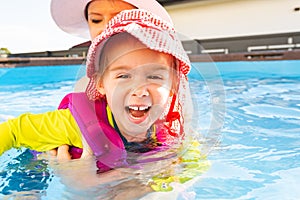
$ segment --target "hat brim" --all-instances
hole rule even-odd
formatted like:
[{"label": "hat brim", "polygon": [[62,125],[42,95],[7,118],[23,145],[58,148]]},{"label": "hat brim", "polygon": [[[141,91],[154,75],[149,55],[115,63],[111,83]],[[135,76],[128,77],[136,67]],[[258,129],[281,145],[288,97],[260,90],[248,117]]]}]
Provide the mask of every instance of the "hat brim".
[{"label": "hat brim", "polygon": [[[90,39],[90,36],[87,22],[84,15],[84,11],[86,6],[91,0],[52,0],[50,8],[52,17],[58,27],[62,29],[63,31],[72,35],[88,39]],[[155,0],[122,0],[134,6],[139,9],[144,9],[149,11],[157,15],[164,20],[172,24],[172,20],[166,10]]]}]

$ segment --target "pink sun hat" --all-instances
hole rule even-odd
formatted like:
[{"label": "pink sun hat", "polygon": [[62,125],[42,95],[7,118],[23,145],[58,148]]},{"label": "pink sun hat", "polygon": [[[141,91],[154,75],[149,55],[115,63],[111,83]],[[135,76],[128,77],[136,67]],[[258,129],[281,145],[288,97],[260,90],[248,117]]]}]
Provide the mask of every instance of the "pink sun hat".
[{"label": "pink sun hat", "polygon": [[[51,0],[51,13],[52,17],[59,28],[68,33],[77,36],[89,39],[90,37],[88,28],[88,24],[84,14],[87,4],[93,0]],[[162,5],[161,5],[155,0],[122,0],[134,6],[139,9],[147,10],[155,14],[172,24],[173,23],[169,15]]]},{"label": "pink sun hat", "polygon": [[150,12],[142,9],[135,9],[131,10],[126,10],[121,12],[110,20],[105,30],[93,40],[88,52],[86,65],[87,67],[87,76],[90,80],[86,90],[87,95],[91,101],[101,98],[102,95],[96,90],[96,80],[94,80],[94,74],[98,71],[96,71],[99,60],[98,58],[104,45],[111,36],[125,32],[128,33],[137,39],[149,49],[168,54],[173,56],[177,60],[181,77],[185,79],[190,70],[190,61],[178,37],[176,32],[171,24]]}]

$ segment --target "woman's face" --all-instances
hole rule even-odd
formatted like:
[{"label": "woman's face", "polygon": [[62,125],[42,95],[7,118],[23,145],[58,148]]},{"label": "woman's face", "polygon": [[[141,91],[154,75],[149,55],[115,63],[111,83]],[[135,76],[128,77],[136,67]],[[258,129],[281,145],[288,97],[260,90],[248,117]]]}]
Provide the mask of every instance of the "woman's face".
[{"label": "woman's face", "polygon": [[[122,49],[122,44],[116,48],[112,48],[107,58],[110,62],[103,75],[98,87],[99,92],[106,96],[107,101],[120,131],[128,141],[141,141],[145,139],[147,131],[156,120],[161,116],[165,109],[173,87],[172,83],[176,76],[175,70],[173,67],[173,60],[172,56],[145,48],[130,51]],[[120,55],[118,51],[123,52],[128,52]]]},{"label": "woman's face", "polygon": [[121,0],[94,0],[88,5],[87,12],[89,30],[91,37],[91,39],[94,39],[97,35],[101,34],[107,24],[108,24],[109,20],[119,13],[124,10],[134,9],[135,7],[128,3]]}]

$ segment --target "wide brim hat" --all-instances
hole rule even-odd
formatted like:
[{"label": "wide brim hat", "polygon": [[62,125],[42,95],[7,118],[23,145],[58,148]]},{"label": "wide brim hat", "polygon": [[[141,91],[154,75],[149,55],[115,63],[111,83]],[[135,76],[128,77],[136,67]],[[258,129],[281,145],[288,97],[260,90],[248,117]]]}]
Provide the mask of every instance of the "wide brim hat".
[{"label": "wide brim hat", "polygon": [[[52,17],[59,28],[68,33],[76,36],[85,38],[89,39],[90,37],[87,21],[84,14],[86,6],[91,0],[51,0],[51,13]],[[162,5],[161,5],[155,0],[122,0],[134,6],[139,9],[147,10],[157,15],[163,19],[163,20],[167,21],[172,24],[172,21],[169,15]]]},{"label": "wide brim hat", "polygon": [[93,40],[88,52],[86,66],[87,64],[87,76],[90,80],[86,90],[87,96],[92,100],[100,99],[102,95],[96,90],[95,74],[99,64],[99,56],[101,53],[102,48],[107,40],[113,35],[126,32],[135,37],[149,49],[168,54],[173,56],[177,61],[180,73],[185,79],[190,69],[190,61],[172,25],[168,22],[163,20],[158,16],[148,11],[140,9],[135,9],[131,10],[127,10],[123,11],[111,19],[105,30]]}]

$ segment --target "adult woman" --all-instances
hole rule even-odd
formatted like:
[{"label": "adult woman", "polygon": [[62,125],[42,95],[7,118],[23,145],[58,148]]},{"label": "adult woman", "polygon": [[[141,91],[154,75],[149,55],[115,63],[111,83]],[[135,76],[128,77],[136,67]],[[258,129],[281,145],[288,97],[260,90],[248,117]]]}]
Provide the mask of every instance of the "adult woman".
[{"label": "adult woman", "polygon": [[172,24],[172,20],[166,10],[155,0],[74,0],[51,0],[51,12],[52,16],[58,27],[67,33],[85,38],[94,38],[101,33],[110,19],[123,10],[134,9],[143,9],[149,11],[158,16],[164,20]]}]

